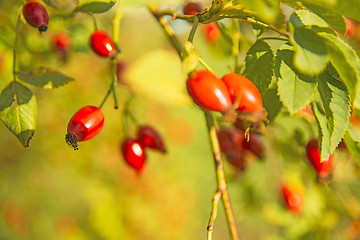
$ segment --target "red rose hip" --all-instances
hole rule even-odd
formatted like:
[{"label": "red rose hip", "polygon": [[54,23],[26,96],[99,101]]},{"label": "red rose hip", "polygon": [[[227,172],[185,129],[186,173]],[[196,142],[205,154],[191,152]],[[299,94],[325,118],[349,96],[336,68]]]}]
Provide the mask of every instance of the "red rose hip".
[{"label": "red rose hip", "polygon": [[56,50],[62,53],[66,53],[70,50],[71,46],[71,39],[69,35],[65,32],[59,32],[55,34],[54,35],[52,41],[54,46]]},{"label": "red rose hip", "polygon": [[212,23],[209,23],[204,26],[204,30],[206,39],[209,43],[213,43],[217,40],[221,33],[220,30],[215,22],[210,22]]},{"label": "red rose hip", "polygon": [[30,1],[25,3],[22,9],[22,12],[24,17],[29,24],[34,27],[39,29],[40,33],[46,31],[48,27],[47,26],[49,22],[49,18],[48,13],[45,7],[40,3],[36,1]]},{"label": "red rose hip", "polygon": [[239,103],[237,110],[245,112],[255,112],[263,110],[263,106],[261,94],[255,84],[245,77],[239,74],[235,73],[231,73],[223,76],[222,80],[223,80],[227,87],[229,92],[232,103],[235,103],[238,99]]},{"label": "red rose hip", "polygon": [[302,193],[299,189],[294,186],[290,185],[283,185],[281,188],[281,192],[286,206],[291,212],[296,213],[301,212],[303,200]]},{"label": "red rose hip", "polygon": [[319,148],[318,144],[318,140],[314,139],[312,139],[306,146],[306,151],[307,157],[311,164],[312,164],[316,171],[318,176],[324,178],[328,175],[332,167],[333,160],[333,156],[331,155],[326,158],[321,162]]},{"label": "red rose hip", "polygon": [[90,38],[90,45],[94,52],[101,56],[108,57],[114,57],[116,53],[116,49],[114,44],[110,36],[105,32],[101,30],[98,30],[93,33],[92,34]]},{"label": "red rose hip", "polygon": [[104,123],[104,116],[100,108],[93,106],[85,106],[75,113],[71,119],[68,124],[67,130],[67,134],[65,138],[66,142],[70,145],[76,150],[79,148],[77,142],[86,141],[94,137],[99,134],[103,127]]},{"label": "red rose hip", "polygon": [[187,90],[194,103],[203,108],[209,110],[215,111],[222,112],[228,109],[231,105],[231,101],[229,93],[227,88],[223,81],[211,72],[207,70],[199,70],[189,77],[187,81]]},{"label": "red rose hip", "polygon": [[138,173],[143,173],[144,169],[144,164],[146,159],[146,155],[144,149],[144,148],[139,141],[131,138],[126,138],[123,142],[121,146],[122,153],[124,158],[128,165],[135,169]]},{"label": "red rose hip", "polygon": [[155,129],[150,126],[146,125],[143,125],[139,128],[138,133],[138,140],[142,145],[142,146],[154,149],[164,153],[166,152],[166,148],[164,144],[164,142],[161,136]]}]

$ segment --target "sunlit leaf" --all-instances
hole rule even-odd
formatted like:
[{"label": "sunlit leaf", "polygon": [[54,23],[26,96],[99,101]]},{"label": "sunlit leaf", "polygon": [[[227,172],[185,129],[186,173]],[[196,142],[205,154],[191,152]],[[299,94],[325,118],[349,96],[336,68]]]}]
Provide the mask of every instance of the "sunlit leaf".
[{"label": "sunlit leaf", "polygon": [[325,113],[324,110],[320,104],[321,103],[313,103],[312,106],[312,110],[317,121],[319,126],[319,137],[320,151],[320,155],[321,159],[325,159],[327,157],[331,154],[330,147],[331,149],[330,136],[331,134],[328,127],[328,121]]},{"label": "sunlit leaf", "polygon": [[339,80],[339,78],[329,73],[329,71],[326,71],[318,77],[318,89],[320,93],[325,111],[325,114],[328,121],[327,126],[328,130],[330,134],[330,153],[332,154],[335,150],[342,138],[344,134],[348,124],[350,115],[350,101],[348,92],[346,87],[343,82]]},{"label": "sunlit leaf", "polygon": [[317,5],[310,3],[304,3],[305,7],[312,11],[322,18],[324,20],[331,26],[336,29],[343,34],[345,33],[346,29],[346,24],[342,15],[335,11],[331,9],[327,8]]},{"label": "sunlit leaf", "polygon": [[294,59],[294,65],[300,72],[305,73],[309,75],[315,75],[321,73],[325,68],[328,62],[327,49],[324,41],[316,32],[309,28],[309,26],[315,26],[323,28],[327,27],[327,24],[320,18],[316,15],[307,11],[301,10],[292,14],[290,18],[291,26],[290,31],[292,35],[291,42],[294,47],[295,52]]},{"label": "sunlit leaf", "polygon": [[330,62],[331,62],[345,84],[350,94],[351,99],[353,102],[357,100],[356,99],[358,93],[360,64],[359,59],[354,50],[350,46],[340,39],[330,34],[324,33],[319,33],[325,40]]},{"label": "sunlit leaf", "polygon": [[177,54],[164,50],[153,50],[143,55],[131,64],[124,74],[124,82],[130,86],[132,90],[141,95],[159,101],[163,103],[181,105],[186,105],[190,103],[190,101],[185,91],[185,84],[186,76],[183,72],[181,62]]},{"label": "sunlit leaf", "polygon": [[280,98],[285,107],[291,112],[289,113],[295,113],[303,108],[310,103],[313,98],[315,91],[315,83],[313,79],[296,71],[293,65],[294,52],[289,50],[283,50],[285,49],[277,51],[277,59],[276,70],[278,82],[278,90]]},{"label": "sunlit leaf", "polygon": [[274,58],[274,54],[269,44],[264,41],[259,40],[249,50],[246,57],[245,62],[246,60],[246,66],[245,70],[244,75],[252,81],[258,88],[261,93],[265,92],[269,85],[272,79],[273,74]]},{"label": "sunlit leaf", "polygon": [[272,87],[268,89],[267,89],[265,93],[262,96],[263,103],[264,107],[268,113],[267,118],[271,123],[279,113],[282,107],[282,103],[281,103],[277,92],[277,88],[276,87]]},{"label": "sunlit leaf", "polygon": [[311,26],[312,25],[316,25],[320,27],[328,27],[327,23],[325,21],[315,14],[309,11],[304,10],[300,10],[298,11],[297,11],[292,14],[291,15],[289,20],[291,24],[295,27],[299,27],[307,25]]},{"label": "sunlit leaf", "polygon": [[37,105],[35,95],[27,88],[21,84],[17,82],[11,82],[2,92],[0,96],[0,117],[3,122],[8,129],[15,135],[24,147],[28,147],[31,139],[34,133],[36,127],[37,113]]},{"label": "sunlit leaf", "polygon": [[305,73],[311,75],[315,75],[321,73],[325,68],[329,60],[328,61],[327,51],[324,40],[313,31],[305,28],[298,27],[294,29],[293,41],[295,50],[294,61],[294,65],[300,72]]},{"label": "sunlit leaf", "polygon": [[49,68],[39,67],[41,68],[36,68],[28,72],[22,72],[17,74],[17,77],[21,80],[32,85],[46,89],[53,89],[68,83],[70,81],[74,80],[74,79],[59,72],[53,69]]},{"label": "sunlit leaf", "polygon": [[344,15],[358,21],[360,21],[360,8],[358,7],[360,4],[360,0],[330,0],[332,1],[326,0],[299,0],[304,4],[310,4],[321,7],[327,9],[329,9],[329,11],[338,13],[340,15]]}]

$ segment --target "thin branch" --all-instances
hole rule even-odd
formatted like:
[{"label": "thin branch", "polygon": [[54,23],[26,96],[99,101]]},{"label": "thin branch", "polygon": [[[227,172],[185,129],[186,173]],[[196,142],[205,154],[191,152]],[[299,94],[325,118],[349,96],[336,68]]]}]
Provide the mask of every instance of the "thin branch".
[{"label": "thin branch", "polygon": [[182,49],[182,45],[181,45],[179,40],[176,38],[175,34],[168,21],[163,15],[159,14],[159,12],[156,8],[152,6],[148,6],[148,8],[150,11],[160,24],[165,33],[176,50],[178,53],[180,57],[181,55]]},{"label": "thin branch", "polygon": [[210,140],[212,148],[213,155],[215,160],[216,173],[217,181],[217,192],[221,192],[221,198],[224,206],[230,232],[232,240],[238,240],[240,239],[232,206],[228,192],[224,169],[223,166],[223,162],[220,147],[213,116],[209,112],[205,112],[205,116],[209,133]]},{"label": "thin branch", "polygon": [[216,191],[216,192],[214,195],[212,202],[212,210],[210,218],[208,223],[207,230],[207,240],[212,240],[212,235],[214,227],[214,222],[216,218],[217,214],[218,205],[219,201],[221,198],[222,193],[220,191]]},{"label": "thin branch", "polygon": [[[116,87],[118,81],[117,68],[117,61],[116,56],[111,59],[112,73],[112,80],[104,98],[98,108],[102,108],[104,104],[110,95],[112,92],[112,94],[114,101],[114,108],[117,109],[119,108],[119,105],[115,87]],[[119,0],[117,6],[117,10],[112,22],[113,26],[113,34],[112,32],[113,37],[113,41],[117,46],[119,39],[119,28],[122,15],[122,0]],[[96,24],[96,20],[94,16],[91,14],[91,16],[93,16],[95,27],[97,28]]]}]

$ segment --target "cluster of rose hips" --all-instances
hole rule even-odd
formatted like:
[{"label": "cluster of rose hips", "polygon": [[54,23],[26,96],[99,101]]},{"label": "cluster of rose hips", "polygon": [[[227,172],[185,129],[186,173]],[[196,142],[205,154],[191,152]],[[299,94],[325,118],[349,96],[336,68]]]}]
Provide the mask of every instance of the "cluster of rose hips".
[{"label": "cluster of rose hips", "polygon": [[146,154],[145,149],[148,148],[158,151],[162,153],[166,153],[166,148],[163,140],[161,136],[155,129],[147,125],[143,125],[139,127],[137,134],[137,138],[127,138],[122,142],[121,147],[122,153],[124,158],[128,165],[135,169],[140,174],[144,172],[145,168]]},{"label": "cluster of rose hips", "polygon": [[221,112],[225,112],[232,108],[241,112],[260,112],[264,111],[261,95],[255,84],[245,77],[236,73],[229,73],[220,78],[210,71],[208,70],[199,70],[192,74],[187,81],[187,90],[194,103],[200,107],[207,110]]},{"label": "cluster of rose hips", "polygon": [[[200,70],[189,76],[187,83],[187,90],[195,104],[204,109],[214,111],[221,112],[225,114],[232,109],[236,112],[240,113],[251,113],[249,114],[263,113],[264,111],[261,95],[256,86],[248,79],[240,74],[234,73],[227,74],[220,78],[213,73],[207,70]],[[241,170],[245,168],[244,160],[247,153],[257,156],[258,159],[263,159],[265,154],[264,144],[257,133],[253,132],[247,137],[245,137],[246,128],[243,125],[243,120],[239,119],[234,123],[234,127],[221,128],[218,132],[221,150],[225,154],[226,158],[236,169]]]}]

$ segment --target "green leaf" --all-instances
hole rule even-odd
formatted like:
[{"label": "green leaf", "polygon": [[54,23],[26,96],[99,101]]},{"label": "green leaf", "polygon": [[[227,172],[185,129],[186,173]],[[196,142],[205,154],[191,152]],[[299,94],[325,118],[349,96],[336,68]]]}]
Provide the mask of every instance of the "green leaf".
[{"label": "green leaf", "polygon": [[352,123],[349,123],[347,130],[347,131],[350,135],[353,140],[357,142],[360,142],[360,136],[355,127]]},{"label": "green leaf", "polygon": [[325,40],[330,62],[331,62],[345,84],[350,94],[351,99],[353,102],[356,101],[357,95],[358,94],[359,80],[360,62],[355,52],[350,46],[340,39],[330,34],[324,33],[319,33]]},{"label": "green leaf", "polygon": [[2,92],[0,95],[0,117],[3,122],[8,129],[15,135],[24,147],[28,147],[31,139],[34,133],[36,127],[37,111],[37,105],[35,95],[27,88],[23,85],[17,82],[11,82]]},{"label": "green leaf", "polygon": [[257,36],[258,37],[262,35],[262,34],[266,32],[267,28],[264,26],[256,24],[255,25],[253,22],[252,27],[255,32]]},{"label": "green leaf", "polygon": [[280,101],[279,96],[278,96],[276,87],[274,87],[267,89],[267,90],[262,96],[263,103],[264,107],[268,113],[267,118],[270,122],[272,122],[280,112],[281,108],[282,108],[282,104]]},{"label": "green leaf", "polygon": [[360,0],[334,0],[330,1],[326,0],[300,0],[304,5],[307,4],[312,4],[316,6],[324,8],[329,10],[329,11],[338,13],[340,15],[344,15],[355,20],[360,21],[360,8],[357,6],[360,6]]},{"label": "green leaf", "polygon": [[323,29],[327,29],[327,23],[315,14],[304,10],[300,10],[293,13],[290,17],[290,31],[292,35],[290,41],[294,47],[295,52],[294,61],[294,66],[301,72],[310,75],[316,75],[322,72],[325,68],[329,60],[328,61],[327,51],[324,40],[318,35],[316,30],[312,29],[312,27],[316,27],[317,30]]},{"label": "green leaf", "polygon": [[327,127],[330,134],[330,139],[328,139],[330,142],[330,154],[333,153],[340,142],[347,128],[349,120],[350,114],[350,101],[348,92],[346,87],[342,81],[337,77],[332,74],[328,71],[326,71],[318,77],[318,87],[322,100],[323,105],[325,110],[325,114],[328,122]]},{"label": "green leaf", "polygon": [[276,71],[276,76],[278,80],[278,90],[280,98],[285,107],[293,114],[302,109],[312,101],[315,90],[315,83],[313,79],[296,71],[293,64],[294,51],[283,49],[277,51],[277,57],[275,69]]},{"label": "green leaf", "polygon": [[269,44],[264,41],[260,40],[255,43],[249,50],[246,57],[245,62],[246,60],[246,66],[245,70],[244,75],[252,81],[257,87],[261,93],[266,91],[272,79],[273,74],[274,58],[274,54]]},{"label": "green leaf", "polygon": [[124,73],[124,82],[128,84],[131,88],[134,91],[138,94],[142,95],[151,99],[159,101],[163,103],[179,105],[189,105],[191,102],[188,96],[185,92],[185,84],[186,76],[182,70],[182,65],[177,54],[162,49],[160,50],[153,50],[143,55],[132,63],[126,70]]},{"label": "green leaf", "polygon": [[336,29],[343,34],[345,33],[346,29],[346,24],[344,19],[342,15],[331,9],[327,8],[311,3],[304,3],[305,7],[312,11],[322,18],[324,20],[331,26]]},{"label": "green leaf", "polygon": [[331,133],[329,132],[328,125],[328,121],[323,108],[322,107],[319,103],[312,103],[312,110],[317,121],[319,126],[319,132],[320,156],[322,160],[327,158],[331,153],[330,148],[331,147],[330,138]]},{"label": "green leaf", "polygon": [[311,26],[312,25],[316,25],[320,27],[328,27],[327,23],[325,21],[315,14],[309,11],[303,10],[299,10],[291,14],[289,21],[293,26],[294,27],[299,27],[307,25]]},{"label": "green leaf", "polygon": [[[353,134],[356,131],[352,125],[350,123],[348,129],[345,133],[344,138],[347,148],[350,152],[354,158],[359,167],[360,165],[360,144],[359,139],[355,137],[354,139]],[[351,131],[350,129],[351,127]]]},{"label": "green leaf", "polygon": [[103,13],[109,10],[113,7],[116,2],[115,0],[80,0],[78,6],[75,11],[93,13]]},{"label": "green leaf", "polygon": [[294,30],[293,37],[291,40],[294,46],[295,53],[294,58],[294,65],[300,72],[305,73],[309,75],[315,75],[321,73],[325,68],[329,60],[327,54],[327,50],[325,45],[325,41],[315,32],[309,29],[301,27],[296,27]]},{"label": "green leaf", "polygon": [[25,72],[17,73],[17,77],[21,80],[32,85],[46,89],[52,89],[66,84],[69,82],[74,80],[74,79],[59,72],[53,69],[49,68],[39,67],[41,68],[36,68],[28,72]]}]

